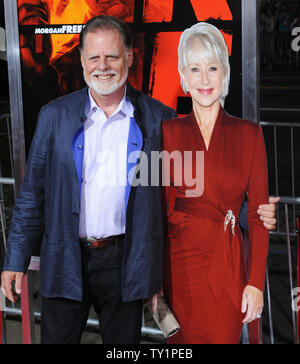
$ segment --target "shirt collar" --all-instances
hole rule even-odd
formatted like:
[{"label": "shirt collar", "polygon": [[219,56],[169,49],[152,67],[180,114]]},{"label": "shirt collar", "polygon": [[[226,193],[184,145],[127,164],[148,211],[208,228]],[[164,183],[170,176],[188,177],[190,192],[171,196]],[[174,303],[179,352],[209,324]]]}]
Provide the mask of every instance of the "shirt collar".
[{"label": "shirt collar", "polygon": [[[127,97],[126,98],[127,90],[127,85],[126,87],[124,96],[115,112],[110,118],[120,113],[122,113],[126,116],[130,118],[134,118],[134,107]],[[95,112],[98,110],[102,110],[96,103],[91,93],[90,88],[88,90],[90,105],[89,115],[91,115],[91,113]]]}]

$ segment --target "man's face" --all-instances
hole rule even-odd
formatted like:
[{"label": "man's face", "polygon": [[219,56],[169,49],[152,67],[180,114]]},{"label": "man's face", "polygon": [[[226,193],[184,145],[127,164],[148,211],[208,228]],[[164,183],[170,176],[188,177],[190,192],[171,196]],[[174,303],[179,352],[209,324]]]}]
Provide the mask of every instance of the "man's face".
[{"label": "man's face", "polygon": [[120,33],[114,29],[100,29],[94,32],[89,32],[86,36],[84,43],[84,47],[81,54],[81,59],[85,81],[91,89],[99,95],[104,96],[111,95],[120,90],[125,85],[128,74],[128,69],[132,66],[133,56],[132,50],[127,51],[122,40]]}]

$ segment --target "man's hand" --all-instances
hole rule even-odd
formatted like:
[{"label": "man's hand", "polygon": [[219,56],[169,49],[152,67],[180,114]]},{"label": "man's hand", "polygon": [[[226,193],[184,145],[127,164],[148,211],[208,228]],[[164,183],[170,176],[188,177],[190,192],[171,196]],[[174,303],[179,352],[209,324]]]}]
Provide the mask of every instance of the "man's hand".
[{"label": "man's hand", "polygon": [[161,295],[159,296],[164,296],[164,293],[162,289],[161,291],[157,293],[150,299],[145,302],[145,305],[149,306],[150,310],[151,308],[152,313],[156,311],[157,310],[158,302],[158,296]]},{"label": "man's hand", "polygon": [[263,225],[269,230],[275,230],[277,221],[276,218],[276,204],[280,201],[280,197],[270,197],[269,200],[269,204],[259,206],[258,211],[257,211],[260,216],[261,221],[263,221]]},{"label": "man's hand", "polygon": [[[20,295],[22,292],[22,285],[23,281],[24,273],[18,272],[4,271],[1,276],[1,286],[2,290],[7,298],[13,303],[17,302],[18,297],[16,294]],[[13,281],[15,281],[15,292],[13,292]]]}]

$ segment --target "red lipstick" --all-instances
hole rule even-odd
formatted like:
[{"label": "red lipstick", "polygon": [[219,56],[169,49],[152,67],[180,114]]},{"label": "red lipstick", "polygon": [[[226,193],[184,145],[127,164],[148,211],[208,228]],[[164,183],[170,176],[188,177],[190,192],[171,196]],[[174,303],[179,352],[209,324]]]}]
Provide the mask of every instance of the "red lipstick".
[{"label": "red lipstick", "polygon": [[209,88],[211,89],[198,89],[198,90],[201,94],[206,96],[211,94],[213,92],[213,88]]}]

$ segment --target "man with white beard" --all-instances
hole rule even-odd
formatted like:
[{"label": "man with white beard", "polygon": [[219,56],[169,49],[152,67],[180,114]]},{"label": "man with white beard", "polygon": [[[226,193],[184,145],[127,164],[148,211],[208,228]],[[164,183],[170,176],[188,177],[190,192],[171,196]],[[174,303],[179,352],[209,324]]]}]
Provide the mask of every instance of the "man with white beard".
[{"label": "man with white beard", "polygon": [[[8,298],[14,303],[21,290],[23,277],[27,270],[33,250],[38,242],[43,227],[44,236],[41,249],[40,276],[41,311],[41,343],[79,343],[92,305],[98,315],[103,344],[136,344],[140,342],[143,300],[150,298],[163,287],[164,236],[160,186],[132,185],[131,170],[138,170],[139,161],[132,162],[129,157],[132,153],[141,152],[151,161],[151,151],[161,151],[161,122],[175,116],[175,112],[160,102],[132,88],[126,79],[133,60],[132,37],[128,26],[120,20],[107,16],[98,16],[87,23],[80,36],[80,50],[84,76],[88,87],[53,101],[41,110],[27,165],[26,176],[16,203],[10,230],[1,286]],[[113,185],[102,182],[116,179],[117,173],[125,183]],[[117,169],[109,157],[114,155],[120,156]],[[119,145],[124,146],[124,153],[119,153]],[[16,292],[11,289],[14,280]]]},{"label": "man with white beard", "polygon": [[[89,87],[60,98],[50,103],[41,110],[27,165],[27,173],[18,198],[11,227],[2,280],[2,288],[10,300],[15,302],[17,296],[12,290],[12,281],[16,281],[16,293],[20,293],[24,274],[27,270],[32,252],[39,239],[43,224],[44,234],[41,250],[40,279],[41,309],[41,343],[79,343],[92,305],[98,314],[103,343],[110,344],[136,344],[140,342],[143,300],[151,297],[162,288],[163,274],[163,226],[160,187],[132,186],[128,178],[130,171],[138,168],[138,161],[131,163],[128,157],[132,152],[143,151],[150,158],[151,150],[161,150],[161,122],[176,115],[172,109],[132,88],[127,81],[128,71],[133,61],[132,36],[128,26],[121,20],[108,16],[98,16],[87,23],[80,36],[80,51],[84,77]],[[102,181],[117,180],[117,173],[124,183],[112,185]],[[118,170],[109,158],[119,155]],[[123,153],[119,153],[120,146],[124,146]]]}]

